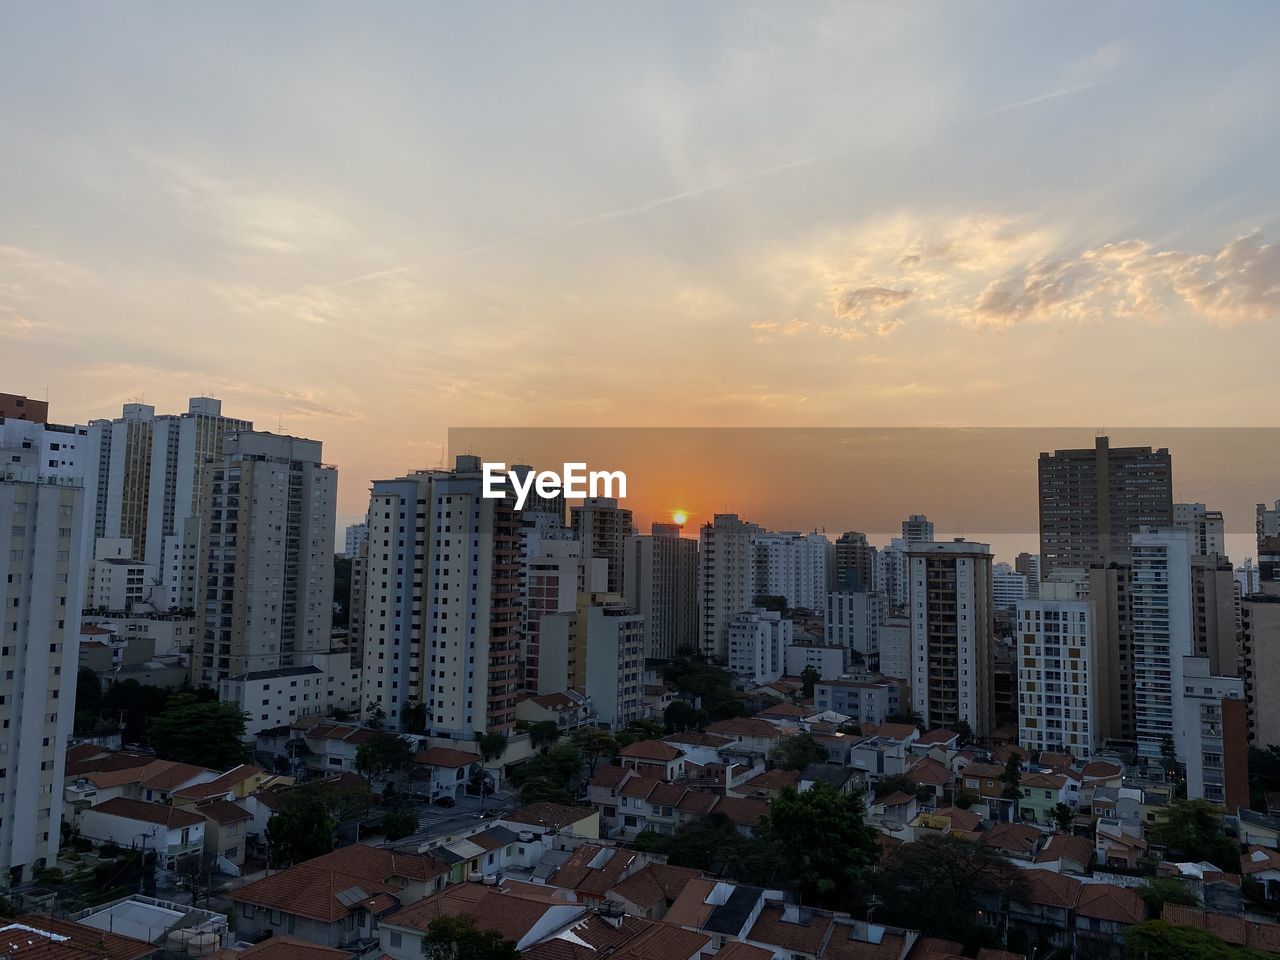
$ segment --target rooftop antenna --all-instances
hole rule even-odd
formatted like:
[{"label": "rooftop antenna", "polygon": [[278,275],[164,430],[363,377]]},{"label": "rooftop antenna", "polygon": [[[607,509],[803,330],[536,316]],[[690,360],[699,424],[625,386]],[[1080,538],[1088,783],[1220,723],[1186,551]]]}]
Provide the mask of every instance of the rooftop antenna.
[{"label": "rooftop antenna", "polygon": [[282,417],[282,413],[278,410],[278,419],[277,432],[282,435],[283,433]]}]

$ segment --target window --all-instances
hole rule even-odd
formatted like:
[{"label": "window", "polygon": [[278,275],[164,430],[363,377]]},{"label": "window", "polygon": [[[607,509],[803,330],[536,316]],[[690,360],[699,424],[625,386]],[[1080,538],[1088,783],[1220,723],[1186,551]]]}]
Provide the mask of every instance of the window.
[{"label": "window", "polygon": [[402,934],[397,931],[389,931],[388,943],[391,948],[400,948],[402,944]]}]

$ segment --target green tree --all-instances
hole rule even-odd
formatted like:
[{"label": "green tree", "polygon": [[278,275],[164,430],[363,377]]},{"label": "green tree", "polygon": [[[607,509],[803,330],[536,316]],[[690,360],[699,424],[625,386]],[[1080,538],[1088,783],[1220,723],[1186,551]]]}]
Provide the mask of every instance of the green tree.
[{"label": "green tree", "polygon": [[772,753],[770,759],[773,766],[786,770],[802,770],[811,763],[826,762],[829,758],[827,750],[808,733],[801,733],[784,739]]},{"label": "green tree", "polygon": [[303,862],[333,850],[333,832],[335,824],[320,795],[307,791],[291,791],[283,796],[279,808],[269,820],[265,831],[272,864],[277,867]]},{"label": "green tree", "polygon": [[820,679],[820,673],[813,665],[807,665],[801,673],[802,693],[802,699],[809,700],[814,697],[814,689],[816,684]]},{"label": "green tree", "polygon": [[978,920],[976,895],[985,890],[1001,890],[1009,900],[1020,895],[1026,890],[1026,879],[999,849],[951,835],[931,835],[899,848],[881,876],[877,891],[886,912],[885,921],[919,929],[923,935],[947,938],[969,944],[980,941],[990,930]]},{"label": "green tree", "polygon": [[880,855],[876,830],[865,823],[861,795],[845,795],[829,784],[819,782],[802,794],[787,787],[773,800],[758,832],[765,843],[775,843],[783,865],[783,875],[791,879],[805,903],[837,910],[848,909],[865,885],[867,876]]},{"label": "green tree", "polygon": [[1060,832],[1069,833],[1072,831],[1074,825],[1075,813],[1073,809],[1067,804],[1059,802],[1052,810],[1056,827]]},{"label": "green tree", "polygon": [[515,942],[505,939],[497,931],[478,929],[472,916],[464,914],[457,916],[441,916],[431,921],[422,940],[422,952],[424,960],[519,960],[520,955]]},{"label": "green tree", "polygon": [[998,778],[1004,785],[1001,796],[1006,799],[1017,800],[1022,797],[1021,782],[1021,755],[1014,751],[1006,762],[1004,770]]},{"label": "green tree", "polygon": [[1266,794],[1280,791],[1280,747],[1269,745],[1264,749],[1251,747],[1248,752],[1248,777],[1250,792],[1250,805],[1254,810],[1266,810]]},{"label": "green tree", "polygon": [[663,722],[666,733],[677,733],[699,728],[705,724],[706,716],[705,712],[696,708],[684,701],[677,700],[667,706],[663,714]]},{"label": "green tree", "polygon": [[150,744],[159,758],[222,770],[235,766],[244,759],[245,716],[236,706],[200,698],[190,692],[181,692],[169,699],[162,712],[152,720],[149,734]]},{"label": "green tree", "polygon": [[543,801],[572,804],[583,766],[581,754],[570,744],[560,744],[541,754],[519,763],[512,768],[510,779],[520,789],[521,803],[528,804]]},{"label": "green tree", "polygon": [[656,721],[646,718],[631,721],[623,730],[616,734],[615,739],[619,747],[624,747],[636,742],[660,739],[663,735],[662,725]]},{"label": "green tree", "polygon": [[531,744],[536,749],[542,749],[556,742],[560,736],[559,726],[553,719],[532,724],[529,730]]},{"label": "green tree", "polygon": [[1185,785],[1183,776],[1182,767],[1177,758],[1176,748],[1172,735],[1165,735],[1161,744],[1161,765],[1167,781],[1175,786],[1175,794],[1179,797],[1185,797]]},{"label": "green tree", "polygon": [[699,653],[684,650],[665,665],[663,680],[696,706],[705,711],[707,716],[715,720],[726,719],[741,715],[743,711],[741,701],[737,698],[735,677],[726,669],[713,663]]},{"label": "green tree", "polygon": [[505,734],[498,732],[493,732],[477,735],[477,741],[483,760],[487,763],[503,756],[507,748],[508,740]]},{"label": "green tree", "polygon": [[723,815],[713,813],[678,830],[663,843],[651,837],[645,839],[645,845],[667,854],[669,864],[694,868],[729,879],[756,884],[770,884],[781,881],[784,872],[777,844],[770,838],[759,836],[748,838],[741,835],[736,826]]},{"label": "green tree", "polygon": [[401,723],[405,733],[420,735],[425,734],[427,729],[427,711],[426,704],[421,701],[414,701],[405,704],[401,710]]},{"label": "green tree", "polygon": [[1226,872],[1239,872],[1239,849],[1227,836],[1221,817],[1222,808],[1202,799],[1183,799],[1171,802],[1159,811],[1155,823],[1151,825],[1148,836],[1151,841],[1165,849],[1170,858],[1193,861],[1208,861]]},{"label": "green tree", "polygon": [[578,751],[583,761],[588,767],[589,775],[593,774],[600,758],[612,758],[618,752],[618,745],[612,736],[606,731],[596,727],[584,726],[579,728],[569,737],[569,744]]},{"label": "green tree", "polygon": [[770,612],[775,612],[781,614],[784,618],[789,614],[790,610],[786,597],[773,595],[757,595],[752,602],[754,606]]},{"label": "green tree", "polygon": [[355,767],[370,783],[377,778],[385,778],[396,779],[409,770],[413,764],[415,753],[411,742],[398,734],[378,730],[364,743],[357,748],[355,759]]},{"label": "green tree", "polygon": [[953,800],[953,806],[963,810],[967,810],[979,801],[979,795],[975,792],[964,787],[956,788]]},{"label": "green tree", "polygon": [[1176,926],[1160,920],[1150,920],[1126,931],[1125,936],[1126,948],[1129,956],[1143,960],[1274,960],[1273,955],[1263,951],[1231,946],[1209,931],[1194,927]]},{"label": "green tree", "polygon": [[923,728],[924,724],[921,715],[914,711],[907,710],[891,715],[886,716],[884,722],[888,723],[905,724]]},{"label": "green tree", "polygon": [[389,841],[394,841],[410,835],[418,829],[418,819],[408,812],[392,812],[385,815],[381,823],[381,829],[385,839]]},{"label": "green tree", "polygon": [[1172,904],[1192,906],[1197,904],[1198,900],[1185,882],[1175,877],[1154,877],[1137,890],[1146,905],[1150,917],[1158,919],[1165,904]]}]

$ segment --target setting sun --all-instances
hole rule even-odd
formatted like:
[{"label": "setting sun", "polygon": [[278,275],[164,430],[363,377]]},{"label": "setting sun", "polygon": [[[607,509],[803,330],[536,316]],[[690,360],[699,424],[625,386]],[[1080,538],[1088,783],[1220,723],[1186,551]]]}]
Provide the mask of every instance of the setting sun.
[{"label": "setting sun", "polygon": [[686,524],[688,517],[687,513],[683,511],[673,511],[672,516],[672,521],[679,526],[683,526]]}]

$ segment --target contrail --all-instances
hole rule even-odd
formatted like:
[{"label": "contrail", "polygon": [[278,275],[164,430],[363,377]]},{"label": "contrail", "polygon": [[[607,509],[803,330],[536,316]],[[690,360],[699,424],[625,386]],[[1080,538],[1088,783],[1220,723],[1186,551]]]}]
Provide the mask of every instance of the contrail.
[{"label": "contrail", "polygon": [[[579,218],[454,252],[438,258],[436,262],[446,262],[469,257],[528,241],[579,228],[645,214],[660,208],[787,171],[850,155],[867,147],[863,144],[753,170],[719,181],[652,199],[641,203]],[[988,118],[1060,98],[1074,95],[1114,82],[1114,78],[1067,87],[1003,105],[965,117],[962,122]],[[410,271],[421,267],[420,262],[367,273],[331,283],[307,286],[304,290],[336,289]],[[260,304],[272,302],[293,295],[287,293],[260,300]]]}]

